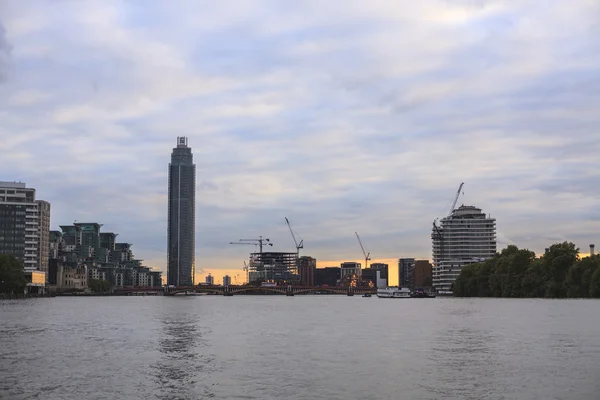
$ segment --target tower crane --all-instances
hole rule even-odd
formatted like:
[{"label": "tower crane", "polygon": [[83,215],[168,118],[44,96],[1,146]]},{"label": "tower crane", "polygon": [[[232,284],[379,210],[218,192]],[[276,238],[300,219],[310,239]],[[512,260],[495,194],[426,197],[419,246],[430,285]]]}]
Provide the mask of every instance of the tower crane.
[{"label": "tower crane", "polygon": [[[259,251],[262,259],[263,246],[273,246],[270,239],[259,236],[259,239],[241,239],[237,242],[230,242],[229,245],[248,245],[259,246]],[[249,282],[249,264],[248,266],[244,260],[244,266],[243,270],[246,271],[246,281]]]},{"label": "tower crane", "polygon": [[303,240],[301,237],[300,240],[299,244],[292,229],[289,221],[287,217],[285,217],[286,223],[287,224],[295,244],[296,248],[296,257],[298,260],[299,256],[299,250],[302,249],[303,249]]},{"label": "tower crane", "polygon": [[246,283],[249,283],[249,268],[246,262],[247,261],[244,261],[244,265],[243,269],[246,273]]},{"label": "tower crane", "polygon": [[357,232],[355,232],[357,238],[364,256],[365,258],[365,268],[368,268],[368,261],[370,261],[371,260],[370,255],[370,251],[369,253],[365,252],[365,250],[362,243],[360,238]]},{"label": "tower crane", "polygon": [[238,242],[231,242],[228,244],[235,245],[252,245],[259,246],[259,250],[262,255],[262,252],[263,246],[273,246],[273,245],[268,238],[264,238],[260,235],[258,239],[241,239],[240,238]]},{"label": "tower crane", "polygon": [[[439,240],[440,246],[440,258],[445,258],[444,251],[444,238],[442,232],[436,223],[438,219],[437,218],[433,221],[433,225],[432,240]],[[454,211],[456,205],[461,192],[465,182],[461,182],[455,196],[451,207],[447,216],[445,217],[450,217]]]},{"label": "tower crane", "polygon": [[464,185],[464,181],[463,183],[462,181],[457,191],[449,213],[448,216],[452,215],[452,213],[454,210],[456,205],[462,189]]}]

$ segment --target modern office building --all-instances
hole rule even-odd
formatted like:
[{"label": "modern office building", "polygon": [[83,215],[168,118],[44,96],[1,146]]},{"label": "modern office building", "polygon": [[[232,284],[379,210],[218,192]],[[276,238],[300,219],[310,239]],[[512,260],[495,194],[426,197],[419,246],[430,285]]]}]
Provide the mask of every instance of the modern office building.
[{"label": "modern office building", "polygon": [[415,258],[400,258],[398,262],[398,278],[399,276],[398,284],[400,287],[404,287],[408,288],[412,287],[413,283],[413,278],[412,273],[414,266],[415,262]]},{"label": "modern office building", "polygon": [[389,265],[384,263],[373,263],[368,267],[375,270],[380,271],[380,277],[387,280],[388,278]]},{"label": "modern office building", "polygon": [[298,269],[300,277],[301,284],[307,286],[314,286],[314,275],[316,268],[316,259],[308,256],[303,256],[298,258]]},{"label": "modern office building", "polygon": [[210,273],[206,276],[205,280],[206,284],[210,285],[214,285],[214,278]]},{"label": "modern office building", "polygon": [[187,137],[177,137],[177,147],[173,149],[169,166],[168,201],[168,242],[167,246],[168,256],[168,262],[167,281],[169,285],[184,286],[190,286],[194,284],[195,263],[195,174],[196,170],[191,149],[188,145]]},{"label": "modern office building", "polygon": [[433,267],[431,263],[427,260],[416,260],[413,267],[412,276],[413,283],[410,289],[419,288],[424,288],[432,286],[432,275]]},{"label": "modern office building", "polygon": [[361,284],[362,286],[366,286],[377,287],[377,274],[379,271],[375,269],[368,267],[370,268],[366,268],[362,269],[361,274]]},{"label": "modern office building", "polygon": [[46,273],[48,272],[50,251],[50,213],[51,207],[49,202],[41,200],[36,200],[38,207],[38,219],[39,227],[38,231],[39,239],[39,257],[40,263],[38,269]]},{"label": "modern office building", "polygon": [[340,277],[342,284],[346,286],[348,285],[353,286],[357,285],[362,275],[361,263],[353,262],[344,262],[340,264],[340,269],[341,277]]},{"label": "modern office building", "polygon": [[334,286],[338,285],[339,281],[340,281],[341,271],[340,267],[326,267],[324,268],[317,268],[315,271],[315,280],[314,282],[315,286],[323,286],[325,285],[330,286]]},{"label": "modern office building", "polygon": [[49,232],[49,246],[50,256],[49,254],[50,259],[58,259],[60,253],[62,249],[63,239],[63,235],[61,231],[53,230]]},{"label": "modern office building", "polygon": [[496,220],[483,213],[481,209],[471,206],[461,206],[456,209],[447,217],[441,219],[439,226],[435,225],[432,229],[433,274],[433,285],[439,293],[448,293],[452,292],[452,286],[464,265],[479,262],[493,257],[497,250],[496,243]]},{"label": "modern office building", "polygon": [[231,277],[229,275],[225,275],[223,278],[223,286],[230,286],[231,284]]},{"label": "modern office building", "polygon": [[25,272],[41,271],[46,272],[48,268],[50,206],[48,202],[35,199],[35,189],[26,187],[26,183],[10,182],[0,182],[0,253],[13,255],[23,263]]}]

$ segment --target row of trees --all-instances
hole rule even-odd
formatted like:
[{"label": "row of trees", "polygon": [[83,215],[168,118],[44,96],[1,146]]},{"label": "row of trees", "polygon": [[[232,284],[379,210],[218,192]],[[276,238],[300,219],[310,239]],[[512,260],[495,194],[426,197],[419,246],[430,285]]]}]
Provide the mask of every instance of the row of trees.
[{"label": "row of trees", "polygon": [[27,284],[27,280],[26,280],[22,265],[14,256],[5,254],[0,254],[0,294],[7,294],[11,295],[16,294],[23,294]]},{"label": "row of trees", "polygon": [[91,279],[88,281],[88,285],[91,291],[95,293],[104,293],[109,292],[110,288],[110,284],[108,281],[104,280]]},{"label": "row of trees", "polygon": [[483,262],[464,266],[453,287],[454,295],[460,297],[528,297],[551,298],[600,298],[600,255],[579,259],[579,249],[571,242],[553,244],[543,255],[537,259],[534,252],[511,245],[500,252],[493,258]]}]

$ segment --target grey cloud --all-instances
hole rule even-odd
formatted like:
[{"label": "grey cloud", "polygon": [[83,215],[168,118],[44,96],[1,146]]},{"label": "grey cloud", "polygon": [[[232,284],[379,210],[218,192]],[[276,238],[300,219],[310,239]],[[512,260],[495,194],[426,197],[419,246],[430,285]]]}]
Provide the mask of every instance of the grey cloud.
[{"label": "grey cloud", "polygon": [[[38,195],[53,202],[52,225],[91,218],[120,234],[119,239],[133,243],[136,255],[164,266],[166,235],[166,170],[175,136],[189,135],[197,166],[197,228],[198,268],[240,266],[251,247],[227,245],[241,237],[262,235],[272,237],[278,250],[292,250],[293,244],[282,217],[288,217],[306,244],[305,252],[320,259],[361,258],[353,231],[358,231],[375,257],[429,256],[431,222],[445,213],[459,182],[467,181],[463,202],[477,205],[498,218],[499,243],[514,243],[540,252],[552,238],[576,237],[587,242],[600,225],[584,225],[598,215],[591,202],[600,195],[595,171],[599,140],[596,91],[598,58],[577,52],[581,59],[564,60],[565,40],[549,34],[554,18],[544,14],[545,26],[536,42],[510,36],[520,27],[518,15],[532,12],[515,3],[498,14],[439,24],[422,17],[423,25],[390,23],[392,16],[373,13],[359,25],[360,15],[339,15],[334,9],[321,10],[329,28],[312,29],[300,21],[296,28],[261,31],[258,25],[269,25],[254,12],[214,21],[211,29],[190,25],[172,8],[162,22],[168,35],[148,29],[128,29],[126,15],[78,26],[78,38],[62,35],[60,12],[40,35],[13,39],[14,45],[30,52],[18,60],[24,67],[14,90],[35,89],[53,94],[52,104],[6,106],[0,97],[0,167],[7,180],[17,176],[38,190]],[[72,57],[59,58],[50,68],[35,51],[44,46],[59,47]],[[568,38],[589,45],[596,39],[589,34],[567,29]],[[476,1],[472,10],[483,15],[487,5]],[[318,15],[306,5],[299,7],[308,15]],[[270,9],[270,18],[280,20],[277,9]],[[169,61],[154,63],[155,52]],[[97,82],[98,92],[90,90],[90,82]],[[440,37],[423,35],[432,30]],[[152,6],[143,12],[153,15]],[[577,207],[565,207],[571,200]]]},{"label": "grey cloud", "polygon": [[6,30],[3,25],[1,20],[0,23],[0,83],[7,79],[11,52],[13,47],[8,43],[6,36]]}]

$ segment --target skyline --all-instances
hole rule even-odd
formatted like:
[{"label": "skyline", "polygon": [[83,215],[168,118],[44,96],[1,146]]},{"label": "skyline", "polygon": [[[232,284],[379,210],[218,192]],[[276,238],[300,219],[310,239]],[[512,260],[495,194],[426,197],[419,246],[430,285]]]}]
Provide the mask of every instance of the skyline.
[{"label": "skyline", "polygon": [[308,2],[301,4],[255,1],[203,5],[201,16],[191,1],[178,1],[179,7],[147,1],[143,7],[122,1],[91,3],[29,1],[0,4],[0,180],[24,182],[52,204],[51,229],[73,221],[102,222],[106,231],[117,231],[134,245],[135,255],[167,273],[167,167],[174,140],[187,135],[196,157],[196,283],[209,271],[218,279],[227,274],[235,278],[253,247],[228,245],[241,238],[268,237],[274,242],[273,251],[295,251],[284,217],[306,244],[301,254],[317,258],[320,267],[363,257],[353,232],[357,231],[374,261],[404,257],[431,259],[431,222],[446,215],[460,181],[466,183],[457,205],[472,204],[497,219],[498,250],[513,243],[540,253],[553,242],[571,240],[584,251],[600,230],[598,153],[600,149],[599,116],[600,26],[597,21],[600,5],[595,1],[551,2],[456,1],[421,2],[349,1],[338,7],[333,3]]}]

